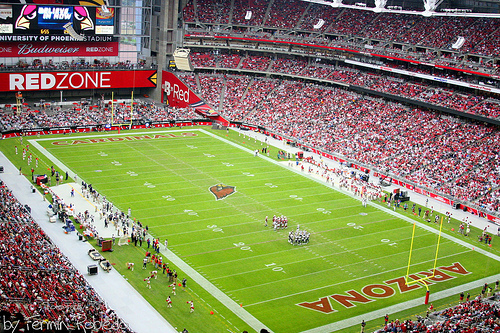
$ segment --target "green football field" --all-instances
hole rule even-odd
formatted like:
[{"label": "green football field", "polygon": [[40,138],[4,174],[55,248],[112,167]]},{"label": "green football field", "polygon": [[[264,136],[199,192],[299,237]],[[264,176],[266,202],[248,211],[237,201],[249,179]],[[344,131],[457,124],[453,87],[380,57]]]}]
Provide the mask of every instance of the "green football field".
[{"label": "green football field", "polygon": [[[162,304],[170,291],[166,287],[152,294],[139,287],[143,272],[123,272],[172,324],[191,322],[197,332],[212,332],[254,330],[261,324],[274,332],[356,332],[362,319],[369,321],[381,317],[387,312],[393,313],[422,305],[426,290],[424,282],[405,284],[413,225],[410,217],[396,214],[376,203],[363,207],[360,200],[346,193],[342,193],[276,159],[277,148],[271,148],[271,156],[254,156],[254,151],[261,144],[232,132],[193,128],[180,129],[67,136],[34,139],[43,147],[39,156],[53,154],[47,164],[60,162],[96,189],[117,207],[125,211],[130,207],[134,218],[149,226],[150,233],[162,242],[167,238],[172,254],[204,278],[195,284],[205,312],[187,321],[185,311],[166,311]],[[448,232],[440,239],[436,273],[427,281],[432,295],[443,298],[457,294],[457,290],[471,290],[472,282],[500,273],[498,262],[486,255],[490,249],[479,247],[474,249]],[[427,225],[416,225],[409,282],[432,275],[438,238],[437,228]],[[307,245],[294,246],[288,243],[288,232],[299,227],[312,235]],[[115,249],[113,260],[129,260],[119,255],[133,256],[139,263],[143,251]],[[275,231],[271,227],[272,215],[288,217],[288,229]],[[218,310],[213,321],[208,311],[212,306]],[[227,296],[228,301],[213,295],[220,293]],[[269,216],[269,227],[264,226],[265,216]]]}]

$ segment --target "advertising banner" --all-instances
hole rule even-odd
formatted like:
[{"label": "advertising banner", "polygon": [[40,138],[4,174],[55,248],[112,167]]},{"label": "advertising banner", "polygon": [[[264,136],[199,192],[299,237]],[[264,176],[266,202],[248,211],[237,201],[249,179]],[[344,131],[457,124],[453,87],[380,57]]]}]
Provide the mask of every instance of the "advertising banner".
[{"label": "advertising banner", "polygon": [[107,57],[118,56],[118,51],[119,47],[118,42],[105,42],[97,44],[88,42],[3,42],[0,48],[0,57],[65,57],[69,56],[76,57]]},{"label": "advertising banner", "polygon": [[98,70],[94,71],[68,71],[44,72],[0,73],[0,91],[9,92],[41,90],[65,90],[88,89],[106,89],[156,87],[157,74],[156,70],[141,70],[133,71],[129,70],[119,71],[105,71]]},{"label": "advertising banner", "polygon": [[162,81],[161,85],[162,91],[162,98],[161,102],[167,104],[172,107],[177,107],[181,108],[192,107],[207,116],[216,116],[217,114],[208,104],[201,99],[188,87],[171,72],[163,71],[162,74]]}]

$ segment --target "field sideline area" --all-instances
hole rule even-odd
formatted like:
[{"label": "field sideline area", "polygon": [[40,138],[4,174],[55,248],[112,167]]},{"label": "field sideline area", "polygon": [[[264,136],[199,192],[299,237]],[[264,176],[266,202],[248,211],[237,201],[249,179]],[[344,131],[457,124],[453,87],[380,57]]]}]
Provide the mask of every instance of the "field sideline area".
[{"label": "field sideline area", "polygon": [[[409,214],[401,215],[374,201],[363,207],[359,198],[350,193],[332,187],[294,166],[296,160],[284,161],[275,159],[279,148],[270,147],[270,155],[254,153],[263,146],[261,142],[233,131],[219,131],[206,128],[188,127],[173,130],[133,131],[29,138],[30,150],[41,160],[39,174],[52,164],[63,173],[68,172],[89,183],[123,212],[131,209],[133,218],[148,226],[151,235],[169,243],[166,258],[178,270],[180,278],[187,276],[190,288],[186,292],[179,290],[173,298],[174,308],[166,309],[165,298],[172,293],[165,276],[160,275],[157,281],[153,281],[151,290],[144,288],[143,280],[147,274],[140,267],[147,247],[123,246],[106,255],[138,291],[174,325],[189,326],[193,332],[252,331],[265,327],[274,332],[357,332],[362,319],[374,327],[377,319],[380,324],[385,313],[397,313],[406,309],[412,313],[422,312],[426,288],[423,283],[404,284],[414,220]],[[500,266],[496,250],[457,238],[446,225],[440,243],[436,274],[428,280],[432,300],[446,299],[463,291],[474,290],[499,278]],[[417,222],[409,279],[414,280],[431,275],[438,238],[438,225]],[[288,242],[288,233],[298,229],[311,233],[309,244],[293,245]],[[13,146],[20,143],[18,138],[2,141],[2,149],[12,161],[20,158],[13,153]],[[288,229],[274,231],[271,225],[273,215],[288,217]],[[196,313],[188,314],[186,301],[197,299]],[[125,270],[125,262],[136,262],[136,271]],[[263,226],[266,215],[269,219],[268,226]]]}]

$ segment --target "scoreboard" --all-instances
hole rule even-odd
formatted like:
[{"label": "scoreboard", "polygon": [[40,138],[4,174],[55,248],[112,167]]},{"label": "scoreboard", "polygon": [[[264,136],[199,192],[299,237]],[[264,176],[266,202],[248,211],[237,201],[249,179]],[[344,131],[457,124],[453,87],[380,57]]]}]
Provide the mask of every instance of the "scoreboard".
[{"label": "scoreboard", "polygon": [[[115,30],[115,12],[114,8],[104,8],[96,6],[73,6],[28,4],[12,5],[0,4],[0,41],[25,41],[34,40],[28,36],[67,36],[65,40],[69,41],[73,40],[68,32],[68,25],[79,35],[85,37],[85,41],[111,41]],[[110,38],[98,38],[99,36],[103,37],[107,36]],[[59,37],[54,40],[61,40]],[[44,40],[50,40],[48,37]]]}]

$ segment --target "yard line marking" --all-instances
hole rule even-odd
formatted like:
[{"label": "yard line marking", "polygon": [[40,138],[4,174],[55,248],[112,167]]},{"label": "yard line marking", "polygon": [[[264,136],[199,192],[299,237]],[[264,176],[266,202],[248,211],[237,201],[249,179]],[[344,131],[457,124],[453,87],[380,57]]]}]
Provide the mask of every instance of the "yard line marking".
[{"label": "yard line marking", "polygon": [[[303,263],[312,260],[317,260],[317,256],[324,257],[337,255],[347,253],[351,253],[355,251],[347,249],[344,251],[337,252],[329,255],[320,256],[318,253],[315,257],[310,257],[306,259],[290,262],[285,263],[281,263],[280,266],[285,266],[295,264]],[[236,273],[218,277],[213,277],[212,280],[216,280],[239,275],[244,275],[248,273],[252,273],[265,270],[268,268],[260,268],[258,269],[242,271]],[[390,256],[385,256],[374,259],[368,259],[362,260],[365,262],[377,261],[381,258],[386,258]],[[337,266],[340,268],[344,268],[350,266],[361,263],[356,261],[356,263],[341,266]],[[374,245],[362,248],[360,249],[367,249],[376,246],[380,246],[380,244],[374,244]],[[403,253],[400,252],[393,255],[399,255]],[[279,281],[285,280],[287,279],[279,279]],[[420,262],[415,265],[421,264]],[[304,277],[301,274],[300,277]],[[420,250],[424,248],[419,248]],[[469,250],[465,252],[470,252]],[[378,266],[380,265],[374,264]]]},{"label": "yard line marking", "polygon": [[[301,279],[305,278],[301,275],[297,275],[299,276],[294,276],[270,282],[259,283],[260,286],[265,285],[269,285],[274,283],[278,283],[282,286],[283,281],[294,279]],[[342,269],[342,267],[348,267],[353,265],[357,265],[360,263],[355,263],[349,264],[342,266],[337,265],[332,263],[335,269]],[[256,286],[250,286],[237,289],[231,289],[230,292],[236,292],[241,290],[250,289],[259,286],[255,285]],[[379,258],[384,259],[400,255],[403,253],[397,253],[385,256]],[[365,275],[364,276],[354,279],[345,282],[352,282],[362,278],[371,277]],[[471,251],[465,251],[463,252],[457,253],[448,256],[452,257],[456,255],[465,253],[469,253]],[[422,250],[433,247],[432,245],[422,248]],[[371,259],[365,261],[370,262],[374,260]],[[426,262],[420,262],[417,264],[422,264]],[[323,271],[328,271],[332,269],[326,269]],[[384,270],[384,272],[389,272],[389,270]],[[381,274],[383,273],[377,273],[374,275]],[[314,272],[309,274],[315,274]]]},{"label": "yard line marking", "polygon": [[[254,231],[246,233],[241,233],[233,235],[226,235],[222,237],[218,237],[209,239],[201,240],[197,242],[183,243],[175,246],[177,247],[182,246],[186,246],[206,241],[218,241],[223,238],[236,237],[240,237],[257,233],[262,233],[271,231],[268,229],[262,229],[260,230]],[[246,245],[256,245],[276,241],[283,241],[285,238],[278,238],[276,239],[272,239],[267,241],[248,244]],[[338,228],[329,229],[319,232],[314,232],[314,234],[319,234],[325,232],[335,231],[347,228],[343,226]],[[355,236],[342,238],[342,241],[365,237],[366,236],[362,234],[360,234]],[[334,243],[338,241],[337,239],[333,240],[323,237],[329,241],[322,243],[316,243],[309,246],[315,246],[324,244],[329,243]],[[390,229],[391,232],[396,231],[400,229],[408,228],[407,225],[406,227],[402,227]],[[384,234],[388,232],[388,230],[381,230],[372,234],[384,233]],[[387,220],[380,220],[371,222],[373,223],[383,222]],[[243,225],[238,223],[237,225],[223,226],[226,228],[233,226]],[[200,231],[204,231],[207,229],[200,229]],[[281,235],[280,233],[276,233],[276,235]],[[298,249],[302,247],[294,247]],[[284,233],[282,236],[287,236]],[[184,233],[177,233],[180,234],[186,234]],[[185,233],[190,233],[189,231]],[[283,251],[288,251],[288,249]],[[276,253],[275,251],[271,253]],[[230,248],[233,249],[233,247]]]},{"label": "yard line marking", "polygon": [[[364,279],[364,278],[377,276],[385,273],[399,270],[403,269],[408,266],[404,266],[388,270],[384,270],[383,272],[376,273],[359,277],[353,279],[332,284],[315,288],[309,289],[307,291],[299,292],[294,293],[262,301],[248,304],[245,306],[248,307],[261,304],[266,303],[277,300],[286,298],[303,294],[313,291],[322,290],[320,289],[328,288],[345,283],[352,282]],[[473,250],[451,254],[442,258],[452,257],[454,256],[471,252]],[[433,259],[418,263],[421,264],[435,261]],[[476,283],[473,287],[477,287]],[[421,299],[418,300],[421,302]],[[467,289],[462,289],[465,290]]]},{"label": "yard line marking", "polygon": [[[280,253],[285,252],[294,251],[298,251],[302,249],[308,249],[312,247],[318,247],[327,245],[333,243],[337,242],[337,240],[333,241],[329,241],[321,243],[314,244],[309,246],[305,248],[299,247],[294,247],[290,249],[282,250],[280,251],[268,252],[261,254],[255,254],[250,257],[242,258],[235,259],[222,262],[217,262],[210,264],[198,266],[200,268],[212,266],[223,265],[223,264],[232,263],[240,261],[250,260],[254,258],[269,256],[275,256]],[[252,246],[264,243],[272,242],[277,241],[282,241],[282,239],[275,239],[277,240],[272,240],[264,242],[248,244]],[[364,237],[362,236],[351,237],[346,239],[352,239],[358,237]],[[427,247],[422,247],[418,250],[426,248]],[[330,255],[335,255],[338,253],[333,253]],[[423,235],[416,237],[424,237]],[[361,248],[359,249],[364,249],[369,247]],[[408,239],[410,238],[405,238]],[[400,253],[395,253],[398,254]]]}]

